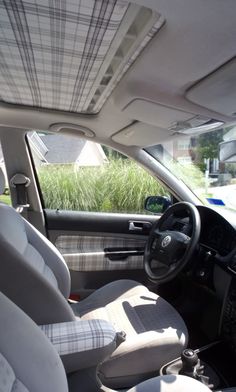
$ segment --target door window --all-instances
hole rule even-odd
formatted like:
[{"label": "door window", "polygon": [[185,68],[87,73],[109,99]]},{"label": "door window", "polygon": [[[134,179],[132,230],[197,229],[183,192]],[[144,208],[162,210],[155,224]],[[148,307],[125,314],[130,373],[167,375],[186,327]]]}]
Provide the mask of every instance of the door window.
[{"label": "door window", "polygon": [[37,172],[45,207],[50,209],[74,210],[100,212],[131,213],[146,213],[144,209],[144,202],[146,197],[150,195],[168,195],[168,192],[148,173],[136,163],[132,160],[117,152],[109,148],[81,138],[58,134],[48,134],[32,132],[28,134],[28,138]]}]

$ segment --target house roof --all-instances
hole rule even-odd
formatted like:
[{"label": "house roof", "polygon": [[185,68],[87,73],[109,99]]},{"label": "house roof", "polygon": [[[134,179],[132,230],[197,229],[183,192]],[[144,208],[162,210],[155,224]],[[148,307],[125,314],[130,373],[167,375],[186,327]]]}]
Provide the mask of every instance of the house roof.
[{"label": "house roof", "polygon": [[45,159],[46,159],[48,163],[54,163],[54,164],[58,163],[63,164],[74,163],[77,159],[85,145],[86,141],[75,137],[62,135],[57,134],[57,135],[50,134],[48,135],[40,135],[41,139],[47,148],[48,150],[45,155]]}]

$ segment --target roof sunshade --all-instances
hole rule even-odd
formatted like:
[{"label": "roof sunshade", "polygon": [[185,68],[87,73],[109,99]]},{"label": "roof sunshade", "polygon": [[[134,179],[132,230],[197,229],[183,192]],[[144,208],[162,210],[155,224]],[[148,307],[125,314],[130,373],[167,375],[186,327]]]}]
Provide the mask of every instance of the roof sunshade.
[{"label": "roof sunshade", "polygon": [[121,0],[58,0],[0,0],[0,81],[1,85],[0,100],[8,103],[75,112],[94,113],[98,112],[121,78],[164,22],[163,17],[149,9]]}]

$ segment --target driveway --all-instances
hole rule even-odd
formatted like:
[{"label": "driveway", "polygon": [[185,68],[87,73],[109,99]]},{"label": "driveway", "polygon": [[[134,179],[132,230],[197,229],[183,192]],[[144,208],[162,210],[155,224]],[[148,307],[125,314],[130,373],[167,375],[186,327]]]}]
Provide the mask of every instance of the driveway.
[{"label": "driveway", "polygon": [[222,199],[227,206],[227,207],[231,208],[236,209],[236,184],[232,185],[222,186],[214,187],[210,187],[209,189],[209,193],[211,193],[213,198]]},{"label": "driveway", "polygon": [[194,192],[201,198],[199,199],[205,199],[208,197],[219,199],[221,199],[225,204],[228,208],[236,210],[236,184],[232,185],[231,185],[212,187],[208,186],[208,188],[207,189],[201,188],[197,189],[196,188]]}]

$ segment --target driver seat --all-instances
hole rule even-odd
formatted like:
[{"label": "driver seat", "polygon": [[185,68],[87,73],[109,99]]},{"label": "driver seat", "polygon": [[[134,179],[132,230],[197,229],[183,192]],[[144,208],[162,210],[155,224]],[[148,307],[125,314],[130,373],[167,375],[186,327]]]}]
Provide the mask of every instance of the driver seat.
[{"label": "driver seat", "polygon": [[[95,318],[104,319],[111,322],[117,332],[123,330],[126,334],[126,339],[102,365],[100,371],[100,378],[104,384],[113,388],[120,388],[132,386],[145,379],[155,374],[162,365],[179,356],[182,350],[186,347],[188,338],[187,329],[183,320],[176,310],[166,301],[139,283],[131,280],[118,280],[104,286],[79,303],[69,305],[67,300],[70,293],[70,276],[68,268],[63,258],[55,246],[11,207],[0,203],[0,252],[1,256],[0,267],[0,290],[16,304],[38,324],[49,324],[70,321],[77,319],[88,319]],[[4,192],[4,175],[0,172],[0,193]]]}]

